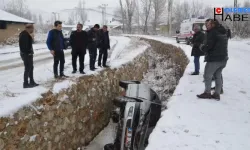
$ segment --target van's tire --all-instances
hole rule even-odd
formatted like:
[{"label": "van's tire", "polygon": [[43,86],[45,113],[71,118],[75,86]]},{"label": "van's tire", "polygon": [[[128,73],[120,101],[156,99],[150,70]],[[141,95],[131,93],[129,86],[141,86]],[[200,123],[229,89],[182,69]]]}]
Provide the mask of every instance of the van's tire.
[{"label": "van's tire", "polygon": [[177,43],[181,43],[180,42],[178,38],[177,36],[176,41]]},{"label": "van's tire", "polygon": [[187,37],[185,40],[187,45],[190,45],[190,41]]}]

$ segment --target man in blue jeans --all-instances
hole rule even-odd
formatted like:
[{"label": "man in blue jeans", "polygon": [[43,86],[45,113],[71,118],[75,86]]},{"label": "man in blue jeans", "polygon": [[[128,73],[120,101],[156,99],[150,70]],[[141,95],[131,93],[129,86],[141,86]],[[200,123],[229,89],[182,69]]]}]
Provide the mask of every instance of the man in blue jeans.
[{"label": "man in blue jeans", "polygon": [[54,25],[54,29],[50,30],[48,35],[47,42],[46,42],[51,54],[53,55],[54,59],[54,63],[53,67],[54,77],[57,78],[59,77],[58,74],[58,66],[60,61],[60,77],[67,77],[69,77],[64,74],[64,64],[65,62],[64,49],[66,49],[65,47],[63,34],[62,33],[62,22],[60,21],[55,21]]},{"label": "man in blue jeans", "polygon": [[203,43],[204,39],[204,34],[201,30],[201,27],[199,25],[195,25],[193,31],[194,29],[195,35],[194,33],[193,38],[191,42],[193,48],[192,49],[191,56],[194,56],[194,60],[195,70],[191,75],[199,75],[200,65],[200,60],[199,62],[200,56],[204,56],[204,52],[201,51],[199,47]]}]

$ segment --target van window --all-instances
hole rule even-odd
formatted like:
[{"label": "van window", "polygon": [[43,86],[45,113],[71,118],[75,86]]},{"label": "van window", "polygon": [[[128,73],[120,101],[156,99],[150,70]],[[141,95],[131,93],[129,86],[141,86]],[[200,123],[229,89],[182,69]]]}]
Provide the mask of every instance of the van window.
[{"label": "van window", "polygon": [[204,25],[204,23],[194,23],[192,29],[193,30],[194,30],[194,26],[199,25],[201,29],[201,31],[204,31],[203,27]]},{"label": "van window", "polygon": [[0,29],[7,29],[7,22],[3,21],[0,21]]}]

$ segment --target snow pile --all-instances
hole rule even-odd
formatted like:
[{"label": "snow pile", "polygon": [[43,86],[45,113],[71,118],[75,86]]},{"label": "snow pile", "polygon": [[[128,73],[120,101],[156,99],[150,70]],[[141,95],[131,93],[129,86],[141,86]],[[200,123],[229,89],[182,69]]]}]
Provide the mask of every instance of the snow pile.
[{"label": "snow pile", "polygon": [[148,73],[144,75],[144,80],[143,78],[142,82],[151,86],[154,91],[156,91],[162,101],[167,101],[169,97],[173,94],[175,88],[178,82],[177,81],[177,77],[175,77],[175,67],[173,63],[168,59],[167,59],[163,56],[158,54],[153,51],[149,51],[149,68]]},{"label": "snow pile", "polygon": [[55,94],[59,93],[61,90],[67,89],[67,88],[72,86],[72,85],[75,83],[69,80],[64,80],[66,81],[59,82],[54,84],[52,92]]},{"label": "snow pile", "polygon": [[113,53],[111,57],[111,61],[112,60],[110,64],[112,68],[120,67],[123,64],[125,64],[131,61],[138,56],[138,55],[143,53],[146,49],[150,47],[151,46],[147,43],[143,41],[140,41],[139,38],[132,38],[128,45],[125,45],[121,50],[121,47],[115,51]]}]

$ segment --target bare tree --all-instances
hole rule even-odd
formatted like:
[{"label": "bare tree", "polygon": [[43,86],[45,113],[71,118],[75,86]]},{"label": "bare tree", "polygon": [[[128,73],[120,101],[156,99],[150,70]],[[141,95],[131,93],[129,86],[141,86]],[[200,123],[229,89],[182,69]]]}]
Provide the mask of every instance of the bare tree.
[{"label": "bare tree", "polygon": [[153,29],[156,34],[156,30],[157,26],[159,23],[160,18],[162,14],[166,8],[166,2],[168,1],[164,0],[153,0],[154,17],[153,24]]},{"label": "bare tree", "polygon": [[122,0],[119,0],[120,8],[120,12],[122,17],[123,29],[123,34],[125,31],[125,13],[126,15],[123,5]]},{"label": "bare tree", "polygon": [[39,24],[42,25],[44,24],[42,15],[40,13],[39,15]]},{"label": "bare tree", "polygon": [[182,21],[186,19],[190,18],[191,14],[190,9],[191,9],[189,3],[185,1],[182,3],[175,3],[175,6],[173,8],[173,17],[175,20],[177,28],[178,27],[179,27]]},{"label": "bare tree", "polygon": [[191,9],[192,9],[187,1],[184,1],[181,8],[182,10],[182,14],[184,18],[185,19],[186,19],[190,18],[192,14],[191,13]]},{"label": "bare tree", "polygon": [[147,34],[148,32],[148,25],[149,17],[151,10],[152,4],[152,0],[141,0],[141,2],[143,10],[143,14],[142,17],[143,15],[144,26],[143,30],[144,34]]},{"label": "bare tree", "polygon": [[32,21],[33,19],[34,23],[38,23],[38,19],[36,14],[33,14],[32,17]]},{"label": "bare tree", "polygon": [[32,20],[32,15],[30,10],[27,10],[26,13],[25,12],[23,18],[30,20]]},{"label": "bare tree", "polygon": [[126,21],[128,32],[128,33],[132,33],[132,18],[134,14],[135,6],[135,1],[133,0],[125,0],[126,16],[127,21]]},{"label": "bare tree", "polygon": [[74,21],[72,17],[70,15],[68,18],[67,24],[72,25],[74,24]]},{"label": "bare tree", "polygon": [[191,15],[195,15],[193,16],[197,17],[202,14],[204,10],[203,7],[204,6],[202,2],[198,0],[193,0],[191,3],[191,8],[193,9],[190,9],[191,13]]},{"label": "bare tree", "polygon": [[6,11],[13,14],[21,17],[25,17],[25,16],[27,12],[28,8],[26,4],[26,0],[13,0],[9,1],[6,5],[5,10]]},{"label": "bare tree", "polygon": [[134,22],[137,24],[137,28],[138,34],[140,32],[141,28],[141,14],[142,16],[140,9],[140,5],[139,0],[136,0],[136,5],[135,3],[136,7],[135,5],[136,8],[134,13],[133,22]]},{"label": "bare tree", "polygon": [[79,16],[79,20],[83,25],[87,19],[87,15],[85,7],[85,1],[83,0],[79,0],[79,3],[77,9],[77,14],[79,15],[78,18]]},{"label": "bare tree", "polygon": [[214,8],[213,8],[209,6],[205,6],[203,10],[202,15],[207,18],[213,18],[214,16]]},{"label": "bare tree", "polygon": [[173,4],[173,0],[168,0],[168,31],[169,35],[171,35],[172,25],[172,12]]}]

